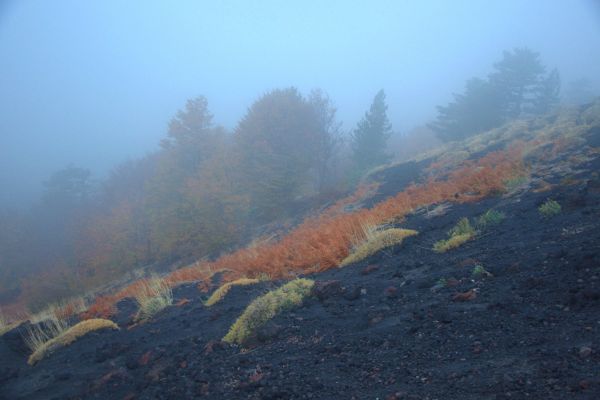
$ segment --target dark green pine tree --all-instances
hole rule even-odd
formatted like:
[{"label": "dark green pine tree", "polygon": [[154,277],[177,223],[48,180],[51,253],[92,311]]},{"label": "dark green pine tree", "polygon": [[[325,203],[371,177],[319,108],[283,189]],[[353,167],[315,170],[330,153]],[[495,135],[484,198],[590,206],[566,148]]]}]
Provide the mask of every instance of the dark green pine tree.
[{"label": "dark green pine tree", "polygon": [[381,89],[374,98],[369,110],[358,124],[351,136],[351,141],[352,157],[356,175],[360,174],[371,168],[389,161],[391,156],[386,153],[387,141],[391,135],[392,131],[392,127],[387,117],[387,106],[385,102],[385,93]]},{"label": "dark green pine tree", "polygon": [[495,88],[502,97],[502,107],[501,112],[504,120],[509,120],[521,116],[523,112],[528,112],[531,108],[539,83],[543,78],[545,67],[541,62],[539,53],[526,48],[516,48],[511,51],[504,51],[502,59],[493,65],[495,70],[489,77],[489,81]]},{"label": "dark green pine tree", "polygon": [[545,68],[540,59],[539,53],[526,48],[517,48],[510,51],[505,51],[501,60],[494,64],[494,71],[485,79],[473,78],[468,80],[463,93],[454,95],[454,100],[447,105],[437,107],[438,113],[436,120],[429,125],[443,141],[461,140],[465,138],[499,126],[507,121],[529,114],[542,114],[549,111],[559,102],[560,78],[556,70],[545,76]]},{"label": "dark green pine tree", "polygon": [[478,78],[473,78],[466,82],[464,94],[454,94],[454,101],[445,106],[438,106],[438,115],[435,121],[428,125],[434,130],[439,138],[444,141],[460,140],[473,135],[493,128],[501,124],[503,120],[502,114],[498,111],[502,108],[502,96],[495,87],[488,82]]}]

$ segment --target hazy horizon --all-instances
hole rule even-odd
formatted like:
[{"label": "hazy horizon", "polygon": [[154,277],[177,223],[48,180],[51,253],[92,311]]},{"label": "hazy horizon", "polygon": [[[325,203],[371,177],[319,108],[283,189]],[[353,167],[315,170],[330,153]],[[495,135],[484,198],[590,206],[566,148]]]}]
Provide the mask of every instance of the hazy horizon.
[{"label": "hazy horizon", "polygon": [[239,1],[205,4],[188,1],[175,6],[162,2],[59,2],[9,1],[0,6],[1,106],[3,111],[0,126],[2,141],[0,156],[0,207],[28,204],[40,194],[41,182],[54,171],[71,163],[91,169],[98,178],[126,159],[139,157],[157,148],[173,115],[192,97],[206,95],[216,123],[232,130],[254,100],[269,90],[293,86],[306,94],[313,88],[322,88],[334,102],[345,131],[351,130],[364,113],[378,89],[386,89],[389,117],[395,132],[404,133],[434,118],[436,105],[447,103],[469,77],[487,75],[504,50],[525,46],[541,53],[543,64],[560,70],[563,86],[581,77],[589,78],[596,89],[600,86],[600,8],[595,1],[514,1],[493,2],[463,1],[456,3],[437,1],[415,4],[381,1],[360,4],[356,2],[297,2],[281,4],[273,1],[253,3]]}]

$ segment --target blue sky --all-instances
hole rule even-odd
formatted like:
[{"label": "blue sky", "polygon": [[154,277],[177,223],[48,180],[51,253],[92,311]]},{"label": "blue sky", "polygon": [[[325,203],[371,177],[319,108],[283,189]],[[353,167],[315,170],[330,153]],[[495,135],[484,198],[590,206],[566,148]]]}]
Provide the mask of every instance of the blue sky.
[{"label": "blue sky", "polygon": [[40,184],[51,172],[72,163],[90,168],[100,176],[117,163],[153,151],[166,131],[167,122],[189,97],[205,94],[217,122],[232,129],[255,98],[273,88],[295,86],[305,93],[319,86],[333,98],[345,129],[351,129],[367,108],[379,88],[387,90],[390,118],[396,130],[403,133],[435,116],[435,106],[450,101],[452,92],[460,91],[467,77],[486,75],[503,50],[525,45],[540,52],[546,66],[559,68],[564,82],[584,76],[600,87],[600,8],[595,0],[409,1],[206,1],[19,0],[1,3],[0,15],[0,205],[30,200],[39,192]]}]

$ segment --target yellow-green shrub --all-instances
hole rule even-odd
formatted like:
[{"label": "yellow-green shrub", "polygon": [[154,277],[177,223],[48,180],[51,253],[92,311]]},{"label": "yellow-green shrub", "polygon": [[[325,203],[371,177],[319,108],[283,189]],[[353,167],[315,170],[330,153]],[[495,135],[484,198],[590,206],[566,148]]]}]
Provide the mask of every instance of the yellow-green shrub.
[{"label": "yellow-green shrub", "polygon": [[470,234],[473,235],[476,233],[474,228],[471,225],[469,219],[465,217],[460,220],[459,221],[448,233],[450,237],[460,235]]},{"label": "yellow-green shrub", "polygon": [[448,251],[448,250],[456,248],[460,246],[468,241],[472,239],[473,235],[469,234],[464,234],[458,235],[453,236],[446,240],[439,241],[434,244],[434,251],[439,253]]},{"label": "yellow-green shrub", "polygon": [[173,303],[173,297],[171,288],[165,280],[155,277],[144,282],[135,294],[135,299],[139,306],[139,309],[135,319],[142,320],[149,319],[157,313]]},{"label": "yellow-green shrub", "polygon": [[115,323],[109,320],[101,319],[91,319],[80,322],[59,335],[47,341],[39,346],[29,357],[28,362],[31,366],[36,363],[52,352],[60,348],[68,345],[90,332],[102,329],[119,329]]},{"label": "yellow-green shrub", "polygon": [[213,292],[213,293],[204,304],[207,306],[211,306],[222,300],[229,291],[233,286],[238,286],[238,285],[242,286],[254,284],[260,282],[259,279],[242,278],[240,279],[226,283]]},{"label": "yellow-green shrub", "polygon": [[367,237],[366,241],[356,247],[349,256],[344,259],[340,264],[340,268],[352,263],[360,261],[373,254],[385,248],[401,243],[404,238],[418,234],[418,232],[414,230],[406,229],[393,228],[371,232]]},{"label": "yellow-green shrub", "polygon": [[471,225],[468,218],[462,218],[448,233],[449,238],[446,240],[442,240],[435,243],[432,249],[437,252],[445,252],[451,249],[458,247],[466,242],[470,240],[476,235],[476,231]]},{"label": "yellow-green shrub", "polygon": [[255,330],[280,313],[301,304],[310,293],[315,282],[307,279],[295,279],[279,288],[269,292],[251,302],[242,314],[231,327],[229,331],[223,339],[224,342],[233,343],[244,344],[248,338],[252,335]]}]

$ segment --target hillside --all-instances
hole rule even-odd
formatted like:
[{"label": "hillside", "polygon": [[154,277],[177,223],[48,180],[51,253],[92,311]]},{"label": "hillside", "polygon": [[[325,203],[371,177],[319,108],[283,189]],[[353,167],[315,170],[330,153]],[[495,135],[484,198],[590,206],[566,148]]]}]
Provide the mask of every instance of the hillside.
[{"label": "hillside", "polygon": [[[211,262],[176,271],[165,279],[172,288],[172,304],[143,321],[136,320],[135,285],[97,300],[87,312],[71,319],[109,317],[120,329],[100,329],[79,337],[67,346],[56,347],[33,365],[26,363],[30,352],[22,341],[31,325],[26,322],[4,333],[0,340],[0,399],[335,399],[449,399],[600,398],[600,101],[577,109],[564,110],[541,117],[520,120],[399,164],[385,166],[369,173],[367,183],[377,183],[377,191],[345,200],[322,215],[306,221],[275,243],[260,244]],[[241,344],[222,341],[250,302],[298,277],[314,280],[310,292],[253,330]],[[221,300],[209,307],[203,303],[218,287],[242,278],[258,279],[243,285],[233,285]],[[375,250],[364,258],[346,259],[368,244]],[[403,236],[383,246],[376,245],[386,232]],[[342,229],[361,230],[369,222],[372,227],[359,234]]]}]

